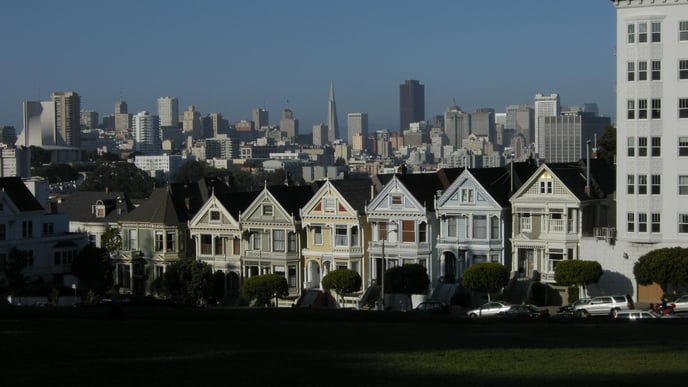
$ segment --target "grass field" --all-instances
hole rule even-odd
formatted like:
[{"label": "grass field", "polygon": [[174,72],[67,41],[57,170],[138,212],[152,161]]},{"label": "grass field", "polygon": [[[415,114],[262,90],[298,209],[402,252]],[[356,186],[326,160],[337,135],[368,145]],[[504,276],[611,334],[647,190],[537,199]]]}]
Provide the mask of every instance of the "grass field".
[{"label": "grass field", "polygon": [[302,310],[219,310],[209,309],[137,308],[123,309],[122,319],[111,319],[107,308],[23,309],[0,309],[0,385],[108,386],[211,385],[244,386],[255,385],[312,386],[371,385],[422,386],[445,385],[638,385],[657,384],[684,385],[688,379],[688,319],[664,320],[647,323],[621,323],[603,320],[568,322],[529,322],[475,321],[450,317],[372,312]]}]

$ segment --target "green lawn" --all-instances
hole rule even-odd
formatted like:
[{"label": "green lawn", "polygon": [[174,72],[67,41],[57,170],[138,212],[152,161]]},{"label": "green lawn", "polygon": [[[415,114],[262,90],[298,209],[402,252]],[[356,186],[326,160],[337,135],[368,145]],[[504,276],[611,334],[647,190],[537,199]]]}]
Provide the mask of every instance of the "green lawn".
[{"label": "green lawn", "polygon": [[282,385],[289,386],[374,385],[421,386],[444,385],[617,385],[684,384],[688,377],[688,319],[664,320],[653,323],[616,323],[603,320],[580,322],[530,322],[476,321],[440,316],[435,317],[374,312],[298,310],[222,310],[124,308],[122,319],[110,319],[108,308],[67,309],[0,309],[1,385],[113,386],[204,385]]}]

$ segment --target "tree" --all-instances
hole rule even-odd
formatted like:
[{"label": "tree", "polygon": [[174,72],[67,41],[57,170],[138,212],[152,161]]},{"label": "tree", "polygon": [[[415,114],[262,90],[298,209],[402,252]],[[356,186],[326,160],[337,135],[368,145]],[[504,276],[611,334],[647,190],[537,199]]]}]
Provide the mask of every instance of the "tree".
[{"label": "tree", "polygon": [[322,282],[323,289],[326,291],[334,290],[340,298],[340,305],[343,304],[343,296],[348,293],[352,293],[361,289],[362,284],[362,280],[359,274],[355,271],[345,268],[344,268],[331,271],[323,277]]},{"label": "tree", "polygon": [[409,295],[414,294],[419,294],[427,292],[430,281],[425,267],[419,264],[408,264],[391,268],[386,271],[384,275],[384,291],[388,293],[401,293]]},{"label": "tree", "polygon": [[[587,285],[598,282],[603,273],[600,263],[595,261],[577,260],[566,260],[558,263],[555,268],[555,275],[554,277],[557,284],[564,286],[574,286],[583,288],[583,294],[587,294],[586,289]],[[569,302],[577,301],[569,299]]]},{"label": "tree", "polygon": [[22,288],[26,284],[26,280],[22,272],[24,268],[28,263],[31,258],[31,253],[28,251],[20,250],[15,247],[13,247],[8,253],[4,260],[0,260],[0,291],[10,291]]},{"label": "tree", "polygon": [[133,198],[145,198],[149,196],[155,185],[155,180],[131,163],[123,161],[121,162],[105,162],[100,164],[89,174],[80,188],[81,191],[104,191],[107,189],[111,191],[121,191]]},{"label": "tree", "polygon": [[173,177],[172,181],[177,183],[194,182],[199,180],[205,176],[206,170],[206,163],[195,160],[189,160],[179,167],[179,168]]},{"label": "tree", "polygon": [[663,248],[651,251],[640,257],[634,265],[633,272],[639,285],[650,285],[654,283],[659,284],[665,294],[674,292],[681,287],[688,286],[688,248],[676,247],[670,248]]},{"label": "tree", "polygon": [[76,181],[79,177],[78,171],[73,167],[67,164],[48,164],[39,166],[33,168],[32,175],[46,177],[51,184],[62,182]]},{"label": "tree", "polygon": [[489,301],[491,298],[491,293],[499,290],[507,284],[509,277],[509,271],[501,264],[493,262],[475,264],[466,269],[462,278],[462,286],[466,288],[478,291],[487,292]]},{"label": "tree", "polygon": [[606,160],[610,165],[614,165],[616,154],[617,149],[616,138],[616,134],[617,130],[613,125],[609,125],[605,127],[605,131],[602,136],[597,138],[597,144],[603,149],[600,153],[600,158]]},{"label": "tree", "polygon": [[106,249],[96,247],[89,244],[84,247],[75,258],[71,266],[72,272],[79,280],[80,285],[84,285],[87,289],[92,290],[98,294],[105,294],[106,291],[112,288],[114,282],[113,277],[113,267],[112,262]]},{"label": "tree", "polygon": [[119,227],[112,227],[108,225],[105,230],[101,238],[101,245],[108,255],[113,255],[122,248],[122,242],[121,231]]},{"label": "tree", "polygon": [[288,285],[285,277],[278,274],[266,274],[251,277],[245,280],[242,286],[242,296],[249,301],[255,300],[255,306],[263,306],[268,305],[273,298],[284,297],[288,296]]},{"label": "tree", "polygon": [[213,298],[214,280],[212,269],[207,263],[196,260],[192,258],[183,258],[167,266],[163,276],[155,281],[151,289],[156,293],[164,296],[178,303],[189,305],[196,305],[201,304]]}]

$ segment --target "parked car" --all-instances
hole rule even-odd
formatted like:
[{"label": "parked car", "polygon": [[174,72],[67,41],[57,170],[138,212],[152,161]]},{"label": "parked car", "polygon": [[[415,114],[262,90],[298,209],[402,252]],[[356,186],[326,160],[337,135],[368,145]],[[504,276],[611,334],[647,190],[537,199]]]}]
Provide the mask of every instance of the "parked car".
[{"label": "parked car", "polygon": [[494,317],[499,313],[507,310],[512,306],[509,303],[500,301],[494,301],[483,304],[481,307],[467,311],[467,315],[472,318],[485,317]]},{"label": "parked car", "polygon": [[591,299],[589,298],[582,298],[580,299],[575,301],[571,304],[567,305],[565,305],[559,308],[558,313],[573,313],[576,306],[581,305],[587,304],[589,303]]},{"label": "parked car", "polygon": [[623,310],[615,312],[614,318],[620,320],[631,320],[646,319],[650,319],[661,318],[662,316],[653,311],[645,310],[629,309],[631,310]]},{"label": "parked car", "polygon": [[588,304],[575,305],[574,310],[575,315],[579,317],[600,316],[608,315],[609,316],[613,316],[616,311],[634,309],[634,304],[632,298],[628,295],[615,295],[611,296],[601,296],[592,298]]},{"label": "parked car", "polygon": [[670,303],[674,305],[674,312],[678,313],[683,312],[688,312],[688,295],[683,295],[674,301]]},{"label": "parked car", "polygon": [[441,301],[432,300],[428,301],[422,302],[416,306],[413,310],[415,312],[424,313],[445,314],[450,312],[450,307],[445,303]]},{"label": "parked car", "polygon": [[508,309],[497,314],[497,317],[504,318],[518,319],[539,318],[549,318],[549,311],[546,309],[538,309],[535,305],[525,304],[523,305],[513,305]]}]

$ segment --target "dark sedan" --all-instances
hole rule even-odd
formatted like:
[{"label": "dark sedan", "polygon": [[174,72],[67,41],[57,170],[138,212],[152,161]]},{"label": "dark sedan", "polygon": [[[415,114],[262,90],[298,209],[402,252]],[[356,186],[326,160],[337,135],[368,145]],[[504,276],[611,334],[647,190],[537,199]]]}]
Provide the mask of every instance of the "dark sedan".
[{"label": "dark sedan", "polygon": [[549,311],[546,309],[539,309],[533,305],[525,304],[527,305],[513,305],[507,310],[499,313],[496,317],[503,318],[519,319],[538,318],[549,318]]}]

